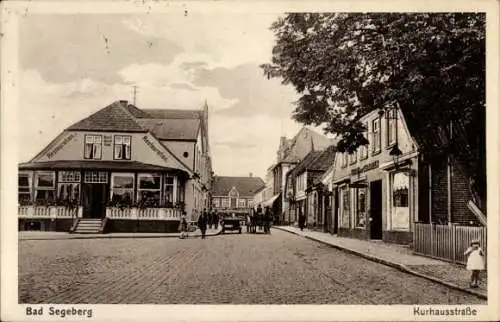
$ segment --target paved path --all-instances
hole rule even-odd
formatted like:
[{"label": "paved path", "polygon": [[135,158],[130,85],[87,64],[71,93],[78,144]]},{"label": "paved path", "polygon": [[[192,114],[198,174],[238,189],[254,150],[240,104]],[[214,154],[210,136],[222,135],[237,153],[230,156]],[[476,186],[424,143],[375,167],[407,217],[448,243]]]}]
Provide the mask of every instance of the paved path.
[{"label": "paved path", "polygon": [[408,247],[379,241],[371,241],[352,238],[340,237],[327,233],[317,231],[307,230],[302,231],[298,228],[293,226],[281,226],[276,228],[332,246],[380,263],[395,267],[412,274],[424,277],[451,287],[485,298],[487,298],[487,276],[486,272],[481,272],[481,279],[478,289],[470,289],[469,284],[470,272],[466,270],[464,266],[451,264],[451,263],[413,254],[412,249]]},{"label": "paved path", "polygon": [[286,232],[273,230],[271,235],[235,234],[219,235],[205,239],[147,238],[40,240],[19,240],[19,299],[21,303],[166,304],[383,304],[486,304],[484,300],[374,262]]}]

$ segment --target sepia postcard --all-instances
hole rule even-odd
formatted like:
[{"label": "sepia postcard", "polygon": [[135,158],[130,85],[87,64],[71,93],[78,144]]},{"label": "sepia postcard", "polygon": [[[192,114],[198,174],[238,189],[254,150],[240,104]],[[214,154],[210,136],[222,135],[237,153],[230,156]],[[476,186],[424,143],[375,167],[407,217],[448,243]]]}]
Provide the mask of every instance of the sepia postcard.
[{"label": "sepia postcard", "polygon": [[4,1],[0,3],[1,79],[1,321],[375,321],[438,320],[499,321],[499,146],[499,1]]}]

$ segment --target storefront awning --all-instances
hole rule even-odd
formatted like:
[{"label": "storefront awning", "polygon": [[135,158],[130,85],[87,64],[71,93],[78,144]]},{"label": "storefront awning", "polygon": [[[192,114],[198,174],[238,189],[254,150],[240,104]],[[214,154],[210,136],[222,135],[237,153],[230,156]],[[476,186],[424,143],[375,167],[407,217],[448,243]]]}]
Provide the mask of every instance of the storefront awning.
[{"label": "storefront awning", "polygon": [[281,194],[282,193],[278,194],[265,201],[260,205],[263,207],[271,207]]},{"label": "storefront awning", "polygon": [[61,169],[69,170],[73,169],[80,170],[117,170],[140,171],[176,171],[185,172],[184,170],[143,163],[136,161],[100,161],[78,160],[70,160],[66,161],[53,161],[41,162],[23,163],[19,164],[19,170],[63,170]]}]

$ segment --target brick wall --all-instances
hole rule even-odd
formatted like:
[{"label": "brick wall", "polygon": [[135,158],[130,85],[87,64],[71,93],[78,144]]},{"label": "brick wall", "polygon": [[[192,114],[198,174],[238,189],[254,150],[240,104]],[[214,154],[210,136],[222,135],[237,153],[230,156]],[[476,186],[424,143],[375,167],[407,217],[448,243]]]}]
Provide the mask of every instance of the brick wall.
[{"label": "brick wall", "polygon": [[472,195],[469,189],[468,182],[468,178],[466,174],[465,170],[461,164],[457,162],[453,162],[452,173],[452,222],[465,225],[470,225],[470,222],[475,225],[479,225],[479,222],[475,216],[468,208],[467,203],[472,199]]},{"label": "brick wall", "polygon": [[440,158],[432,160],[431,170],[432,172],[432,221],[435,223],[447,223],[448,211],[448,202],[447,179],[447,161],[445,157]]}]

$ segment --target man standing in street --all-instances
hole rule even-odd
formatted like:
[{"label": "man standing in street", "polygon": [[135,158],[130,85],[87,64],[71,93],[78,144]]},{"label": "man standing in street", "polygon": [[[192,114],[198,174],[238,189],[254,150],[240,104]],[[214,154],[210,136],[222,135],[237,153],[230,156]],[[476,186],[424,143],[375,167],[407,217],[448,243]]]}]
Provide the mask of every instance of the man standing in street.
[{"label": "man standing in street", "polygon": [[214,211],[213,214],[213,219],[216,231],[218,229],[219,221],[219,215],[218,213]]},{"label": "man standing in street", "polygon": [[207,221],[207,217],[206,212],[202,212],[198,219],[198,226],[201,231],[202,237],[202,239],[205,239],[206,237]]}]

